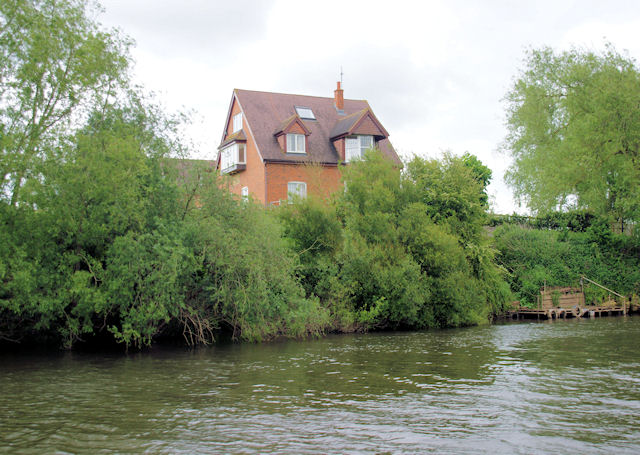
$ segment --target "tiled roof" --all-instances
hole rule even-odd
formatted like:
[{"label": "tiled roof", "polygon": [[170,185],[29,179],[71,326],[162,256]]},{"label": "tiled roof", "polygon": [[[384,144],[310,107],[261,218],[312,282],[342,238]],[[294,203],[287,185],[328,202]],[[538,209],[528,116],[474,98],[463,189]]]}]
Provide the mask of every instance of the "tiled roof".
[{"label": "tiled roof", "polygon": [[367,111],[367,109],[363,109],[352,114],[342,117],[333,127],[330,133],[330,137],[333,138],[343,135],[349,132],[354,125],[358,122]]},{"label": "tiled roof", "polygon": [[[266,161],[291,162],[310,162],[330,164],[337,164],[339,160],[338,154],[331,141],[333,129],[353,114],[359,113],[370,108],[367,102],[363,100],[344,100],[344,115],[339,115],[334,105],[334,97],[319,97],[254,91],[235,89],[234,93],[241,107],[250,131],[255,140],[262,158]],[[301,120],[310,132],[306,155],[288,155],[282,151],[274,134],[285,123],[290,123],[292,115],[296,115],[295,106],[311,108],[317,120]],[[382,153],[398,163],[401,162],[387,137],[377,143]],[[354,115],[354,122],[358,120],[361,116]]]},{"label": "tiled roof", "polygon": [[246,141],[246,136],[243,130],[240,130],[226,137],[226,139],[220,144],[219,148],[221,148],[228,144],[229,144],[235,141]]},{"label": "tiled roof", "polygon": [[172,168],[176,170],[179,178],[187,179],[195,176],[194,171],[197,170],[201,170],[209,172],[215,171],[217,161],[213,160],[185,159],[183,158],[166,158],[162,161],[168,168]]}]

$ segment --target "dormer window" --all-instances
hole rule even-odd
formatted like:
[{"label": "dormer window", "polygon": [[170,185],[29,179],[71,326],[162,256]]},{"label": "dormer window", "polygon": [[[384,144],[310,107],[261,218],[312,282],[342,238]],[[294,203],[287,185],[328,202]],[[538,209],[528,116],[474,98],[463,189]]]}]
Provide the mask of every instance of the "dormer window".
[{"label": "dormer window", "polygon": [[354,160],[360,159],[363,157],[366,150],[374,146],[374,140],[373,136],[369,135],[360,135],[356,136],[351,136],[346,138],[345,145],[345,162],[350,162]]},{"label": "dormer window", "polygon": [[242,128],[243,121],[242,117],[242,113],[241,112],[233,116],[233,133],[234,133],[241,130]]},{"label": "dormer window", "polygon": [[315,116],[311,108],[305,107],[296,106],[295,109],[297,114],[301,119],[310,120],[316,120]]},{"label": "dormer window", "polygon": [[289,153],[306,154],[305,143],[305,135],[301,134],[287,134],[286,136],[287,144],[287,148],[286,152]]}]

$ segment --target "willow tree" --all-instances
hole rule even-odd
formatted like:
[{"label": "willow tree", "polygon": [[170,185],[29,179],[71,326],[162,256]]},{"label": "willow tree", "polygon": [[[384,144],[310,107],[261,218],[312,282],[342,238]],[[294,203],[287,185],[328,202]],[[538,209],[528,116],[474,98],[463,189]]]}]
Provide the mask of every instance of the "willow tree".
[{"label": "willow tree", "polygon": [[525,67],[506,96],[508,134],[502,147],[513,156],[514,162],[507,174],[507,180],[515,190],[517,196],[536,213],[567,208],[590,209],[596,213],[621,222],[640,219],[640,161],[638,155],[640,147],[640,72],[634,60],[618,52],[609,44],[603,52],[599,53],[575,48],[561,53],[548,48],[528,51],[525,61]]},{"label": "willow tree", "polygon": [[0,4],[0,200],[6,199],[14,206],[21,202],[21,191],[24,186],[42,179],[40,165],[73,127],[87,118],[89,112],[115,94],[127,78],[129,41],[112,32],[105,32],[92,18],[98,9],[95,4],[81,0],[2,0]]}]

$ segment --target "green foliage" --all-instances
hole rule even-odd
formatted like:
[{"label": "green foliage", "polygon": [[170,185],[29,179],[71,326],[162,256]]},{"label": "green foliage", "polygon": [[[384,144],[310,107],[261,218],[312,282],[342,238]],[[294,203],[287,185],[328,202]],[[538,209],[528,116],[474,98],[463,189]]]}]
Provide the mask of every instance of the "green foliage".
[{"label": "green foliage", "polygon": [[336,273],[334,258],[342,246],[343,236],[342,227],[336,215],[335,208],[313,197],[304,200],[294,204],[283,206],[281,210],[277,212],[284,229],[284,236],[291,241],[293,250],[298,254],[300,263],[298,273],[307,295],[316,295],[326,302],[332,298],[332,278]]},{"label": "green foliage", "polygon": [[464,165],[471,169],[472,174],[477,182],[482,185],[483,189],[482,194],[480,198],[483,205],[488,206],[488,197],[486,189],[490,182],[492,177],[492,173],[491,169],[484,165],[476,156],[466,152],[462,157],[462,161]]},{"label": "green foliage", "polygon": [[[319,296],[331,311],[335,326],[345,330],[445,327],[485,323],[491,314],[499,313],[510,297],[509,289],[494,261],[494,254],[483,234],[482,223],[485,217],[484,183],[465,161],[473,163],[478,170],[484,168],[479,161],[445,155],[442,160],[426,160],[416,157],[406,166],[404,175],[377,151],[370,151],[362,161],[352,163],[343,171],[347,190],[325,205],[317,201],[302,201],[282,214],[286,234],[301,252],[302,278],[307,294]],[[307,255],[308,249],[316,246],[319,254]],[[319,247],[329,244],[330,248]]]},{"label": "green foliage", "polygon": [[513,214],[514,215],[492,215],[487,224],[490,226],[498,226],[504,224],[509,224],[536,229],[565,230],[569,230],[575,232],[584,232],[591,227],[593,223],[602,223],[604,220],[595,216],[592,212],[585,210],[570,210],[561,212],[556,211],[538,215],[534,217],[530,216]]},{"label": "green foliage", "polygon": [[158,231],[136,235],[130,230],[126,235],[116,238],[111,246],[107,256],[103,284],[99,289],[104,295],[104,299],[92,299],[93,309],[98,315],[116,321],[109,328],[117,341],[139,347],[150,344],[153,338],[172,317],[176,317],[183,303],[183,290],[181,280],[185,274],[193,271],[192,258],[189,251],[175,237],[175,233]]},{"label": "green foliage", "polygon": [[507,174],[507,179],[527,205],[537,213],[570,207],[589,209],[598,215],[621,221],[638,220],[640,216],[640,167],[637,160],[640,144],[640,111],[636,108],[640,102],[640,73],[633,59],[617,53],[610,44],[602,54],[574,49],[563,52],[555,52],[548,48],[529,51],[525,63],[525,68],[506,97],[509,134],[503,148],[512,154],[515,162]]},{"label": "green foliage", "polygon": [[[639,245],[634,238],[624,235],[613,234],[608,227],[595,224],[585,232],[538,230],[506,225],[497,228],[494,234],[495,245],[499,252],[498,259],[510,272],[509,280],[512,289],[519,300],[530,305],[534,304],[541,288],[545,285],[550,286],[578,286],[581,274],[622,294],[630,294],[636,291],[640,282]],[[585,290],[587,303],[601,299],[607,293],[588,285]]]},{"label": "green foliage", "polygon": [[15,205],[21,202],[22,187],[32,181],[41,179],[40,166],[57,144],[63,142],[70,127],[85,118],[90,108],[113,96],[125,82],[128,63],[128,42],[116,33],[101,31],[91,17],[95,11],[82,0],[6,0],[0,3],[0,123],[0,198],[8,197],[11,204]]},{"label": "green foliage", "polygon": [[478,174],[468,165],[469,159],[455,157],[446,152],[441,160],[426,160],[416,157],[406,165],[406,181],[411,184],[408,190],[413,192],[412,197],[426,205],[428,214],[435,223],[448,227],[453,232],[461,236],[464,242],[475,241],[481,237],[482,227],[486,218],[486,198],[484,185],[478,178]]},{"label": "green foliage", "polygon": [[202,179],[199,191],[200,197],[200,207],[186,220],[187,244],[196,257],[198,273],[189,277],[188,282],[189,293],[186,300],[188,312],[210,321],[212,325],[228,328],[234,337],[250,340],[259,340],[279,335],[296,336],[322,333],[327,323],[327,313],[319,307],[316,299],[305,299],[304,290],[295,278],[294,272],[297,266],[297,258],[292,255],[277,220],[261,207],[240,202],[220,188],[216,178],[210,174]]},{"label": "green foliage", "polygon": [[260,207],[238,201],[221,188],[219,180],[205,165],[164,159],[171,145],[163,139],[167,125],[149,111],[142,112],[132,106],[94,114],[83,128],[43,166],[43,182],[30,186],[28,204],[21,208],[2,203],[2,266],[3,291],[0,295],[0,332],[5,339],[18,339],[33,335],[53,337],[66,346],[107,330],[115,341],[137,348],[151,344],[154,337],[166,333],[182,334],[190,344],[211,342],[217,334],[226,332],[237,339],[258,340],[279,336],[298,336],[321,333],[328,324],[328,315],[314,298],[307,299],[294,274],[299,262],[291,252],[276,219]]}]

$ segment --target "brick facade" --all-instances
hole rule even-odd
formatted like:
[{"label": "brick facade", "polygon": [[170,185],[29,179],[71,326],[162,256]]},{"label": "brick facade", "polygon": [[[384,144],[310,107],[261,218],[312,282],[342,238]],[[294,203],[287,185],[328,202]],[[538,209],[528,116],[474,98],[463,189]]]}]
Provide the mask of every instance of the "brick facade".
[{"label": "brick facade", "polygon": [[327,197],[338,189],[342,188],[340,171],[338,166],[326,166],[314,164],[306,164],[302,165],[290,164],[279,164],[267,163],[265,167],[265,174],[267,185],[267,196],[266,205],[278,204],[287,199],[288,185],[289,182],[303,182],[307,184],[307,194],[313,194],[322,197]]}]

